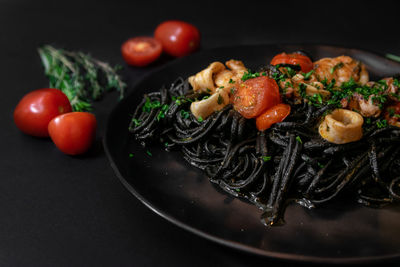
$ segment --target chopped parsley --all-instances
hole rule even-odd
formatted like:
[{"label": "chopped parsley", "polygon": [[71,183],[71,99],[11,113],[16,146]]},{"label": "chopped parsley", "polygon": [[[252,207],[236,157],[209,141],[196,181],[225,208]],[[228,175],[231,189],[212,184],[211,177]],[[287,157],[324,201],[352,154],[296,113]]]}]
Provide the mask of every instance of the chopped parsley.
[{"label": "chopped parsley", "polygon": [[200,116],[197,118],[198,122],[203,122],[204,121],[202,117]]},{"label": "chopped parsley", "polygon": [[190,99],[186,99],[185,96],[182,95],[177,97],[172,97],[172,100],[175,101],[175,102],[178,106],[189,101],[190,102],[191,102]]},{"label": "chopped parsley", "polygon": [[157,118],[157,122],[158,121],[166,116],[165,115],[165,114],[168,109],[169,109],[169,105],[165,104],[161,106],[161,109],[157,115],[156,120]]},{"label": "chopped parsley", "polygon": [[388,126],[388,124],[386,120],[377,120],[376,124],[378,128],[384,128]]},{"label": "chopped parsley", "polygon": [[307,94],[306,96],[306,91],[307,85],[303,83],[300,83],[299,86],[299,93],[302,98],[306,98]]},{"label": "chopped parsley", "polygon": [[135,127],[137,127],[141,125],[141,120],[139,120],[135,118],[133,118],[132,121],[135,125]]},{"label": "chopped parsley", "polygon": [[146,101],[142,108],[142,111],[148,113],[153,109],[161,107],[161,103],[158,101],[154,101],[152,102],[149,97],[146,97]]},{"label": "chopped parsley", "polygon": [[224,99],[219,93],[218,96],[217,102],[219,105],[224,104]]},{"label": "chopped parsley", "polygon": [[270,161],[272,157],[270,156],[263,156],[262,159],[264,162]]},{"label": "chopped parsley", "polygon": [[234,82],[231,78],[229,81],[230,85],[231,84],[235,83],[235,80]]},{"label": "chopped parsley", "polygon": [[241,79],[242,81],[246,81],[246,80],[262,76],[266,76],[267,75],[266,72],[261,72],[263,73],[258,72],[254,72],[254,74],[249,68],[248,71],[244,73],[244,74]]},{"label": "chopped parsley", "polygon": [[341,62],[335,65],[335,66],[331,68],[330,73],[332,74],[338,69],[342,68],[344,65],[344,64],[345,63]]},{"label": "chopped parsley", "polygon": [[185,119],[188,119],[190,117],[190,113],[188,111],[182,110],[180,112],[181,117]]},{"label": "chopped parsley", "polygon": [[301,144],[303,144],[303,142],[300,137],[301,136],[296,136],[296,140]]},{"label": "chopped parsley", "polygon": [[288,75],[289,75],[289,79],[290,78],[296,75],[296,71],[290,67],[285,67],[286,70]]},{"label": "chopped parsley", "polygon": [[314,70],[312,70],[306,73],[303,73],[304,80],[309,80],[311,76],[314,72]]}]

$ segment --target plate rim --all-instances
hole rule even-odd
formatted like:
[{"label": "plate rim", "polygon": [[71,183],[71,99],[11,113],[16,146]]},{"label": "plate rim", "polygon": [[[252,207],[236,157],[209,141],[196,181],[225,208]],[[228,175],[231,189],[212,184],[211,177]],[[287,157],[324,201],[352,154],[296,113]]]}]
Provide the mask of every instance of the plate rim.
[{"label": "plate rim", "polygon": [[149,201],[137,191],[134,188],[123,176],[117,166],[111,154],[107,141],[110,134],[110,128],[109,126],[114,114],[123,103],[127,101],[129,95],[134,94],[136,88],[152,76],[182,61],[190,60],[191,57],[198,55],[202,53],[222,49],[231,49],[236,47],[271,46],[317,46],[322,46],[345,50],[353,49],[372,54],[396,63],[400,66],[400,63],[387,58],[383,55],[371,50],[354,47],[347,47],[336,45],[317,43],[258,43],[256,44],[245,44],[225,46],[220,46],[203,50],[185,57],[176,59],[154,69],[140,78],[130,86],[131,90],[121,101],[114,105],[106,120],[105,132],[102,138],[102,143],[108,160],[114,172],[118,179],[130,193],[136,197],[139,201],[156,214],[171,223],[189,232],[206,239],[231,248],[251,254],[265,257],[293,262],[315,263],[351,264],[374,263],[393,260],[400,259],[400,252],[396,254],[389,254],[381,256],[345,257],[329,257],[307,256],[298,254],[269,251],[243,244],[239,242],[218,237],[193,227],[169,214],[168,212],[164,211]]}]

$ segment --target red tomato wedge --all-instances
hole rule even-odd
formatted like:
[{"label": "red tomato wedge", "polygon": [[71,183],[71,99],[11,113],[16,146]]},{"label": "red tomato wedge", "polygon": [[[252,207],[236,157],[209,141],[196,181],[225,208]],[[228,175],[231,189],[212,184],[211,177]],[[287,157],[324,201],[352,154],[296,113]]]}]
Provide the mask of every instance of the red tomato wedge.
[{"label": "red tomato wedge", "polygon": [[128,40],[122,45],[121,49],[122,55],[127,64],[134,66],[145,66],[153,62],[160,57],[162,51],[162,47],[160,42],[154,38],[150,37],[136,37]]},{"label": "red tomato wedge", "polygon": [[267,110],[259,116],[256,119],[256,126],[259,131],[263,131],[269,128],[274,124],[280,122],[282,122],[290,113],[291,109],[290,105],[284,104],[279,104]]},{"label": "red tomato wedge", "polygon": [[306,56],[299,53],[295,53],[287,54],[283,52],[283,53],[277,55],[271,60],[270,64],[273,65],[283,64],[300,65],[301,69],[302,72],[306,73],[312,70],[313,68],[313,64],[310,58]]},{"label": "red tomato wedge", "polygon": [[235,109],[244,117],[248,119],[256,117],[266,110],[280,103],[280,99],[279,88],[275,80],[262,75],[261,77],[250,79],[238,84],[235,93],[233,97],[233,104]]},{"label": "red tomato wedge", "polygon": [[58,115],[72,111],[70,103],[66,95],[61,90],[52,88],[41,89],[35,90],[25,95],[20,101],[16,107],[13,114],[15,125],[23,132],[30,135],[38,137],[49,137],[48,129],[48,125],[51,120]]},{"label": "red tomato wedge", "polygon": [[70,155],[76,155],[81,154],[85,152],[89,149],[95,138],[96,132],[97,122],[95,117],[93,114],[86,112],[71,112],[56,117],[49,122],[48,129],[51,138],[55,145],[63,152]]}]

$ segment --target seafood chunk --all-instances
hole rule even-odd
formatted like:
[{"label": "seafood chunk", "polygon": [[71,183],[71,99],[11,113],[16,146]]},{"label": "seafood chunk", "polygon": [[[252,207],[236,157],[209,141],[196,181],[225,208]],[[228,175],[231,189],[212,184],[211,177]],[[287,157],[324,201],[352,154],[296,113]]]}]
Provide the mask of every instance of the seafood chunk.
[{"label": "seafood chunk", "polygon": [[365,84],[369,81],[369,77],[368,73],[364,64],[348,56],[340,56],[335,58],[324,58],[314,62],[314,74],[317,80],[321,81],[325,79],[330,83],[334,78],[338,87],[344,82],[348,82],[352,77],[358,83]]},{"label": "seafood chunk", "polygon": [[189,77],[189,82],[195,92],[203,93],[214,93],[217,87],[215,84],[214,79],[214,75],[226,69],[224,65],[220,62],[213,62],[205,69],[193,76]]},{"label": "seafood chunk", "polygon": [[220,110],[224,107],[229,104],[229,95],[227,92],[222,89],[218,88],[215,93],[208,98],[206,99],[194,102],[191,104],[190,109],[193,115],[198,119],[201,117],[203,119],[207,118],[209,116],[216,111]]},{"label": "seafood chunk", "polygon": [[362,116],[356,112],[344,109],[336,109],[330,114],[326,115],[324,121],[320,124],[319,128],[319,132],[322,138],[332,143],[339,144],[343,144],[360,140],[362,137],[362,126],[364,121]]}]

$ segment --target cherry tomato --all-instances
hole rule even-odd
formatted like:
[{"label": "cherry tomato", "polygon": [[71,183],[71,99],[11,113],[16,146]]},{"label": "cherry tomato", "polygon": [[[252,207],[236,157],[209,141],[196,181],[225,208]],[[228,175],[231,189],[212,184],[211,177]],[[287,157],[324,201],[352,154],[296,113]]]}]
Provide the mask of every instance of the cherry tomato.
[{"label": "cherry tomato", "polygon": [[183,21],[169,20],[171,21],[166,21],[157,26],[154,34],[155,38],[161,42],[163,50],[167,53],[171,55],[176,57],[180,57],[185,56],[197,50],[200,44],[200,33],[198,29],[193,25]]},{"label": "cherry tomato", "polygon": [[306,73],[312,70],[313,68],[313,64],[310,58],[306,56],[299,53],[295,53],[287,54],[283,52],[283,53],[277,55],[272,59],[270,63],[271,65],[286,64],[290,64],[295,65],[299,64],[302,72]]},{"label": "cherry tomato", "polygon": [[51,138],[57,147],[63,152],[70,155],[74,155],[81,154],[87,151],[90,147],[95,137],[97,124],[96,118],[93,114],[86,112],[71,112],[58,116],[51,120],[48,126],[48,130]]},{"label": "cherry tomato", "polygon": [[46,88],[32,91],[24,96],[17,105],[13,114],[15,124],[21,131],[27,134],[38,137],[49,137],[48,128],[48,123],[55,117],[64,113],[71,112],[72,110],[70,103],[66,95],[60,89]]},{"label": "cherry tomato", "polygon": [[127,64],[134,66],[145,66],[153,62],[160,57],[162,50],[161,43],[157,40],[151,37],[136,37],[130,39],[123,43],[121,49],[122,55]]},{"label": "cherry tomato", "polygon": [[265,76],[261,76],[256,78],[250,79],[238,84],[233,99],[234,108],[245,118],[252,118],[256,117],[264,111],[280,103],[279,87],[274,79],[269,78]]},{"label": "cherry tomato", "polygon": [[279,104],[267,110],[256,118],[256,126],[259,131],[263,131],[271,127],[271,125],[276,124],[274,123],[282,122],[290,113],[291,109],[290,105],[284,104]]}]

